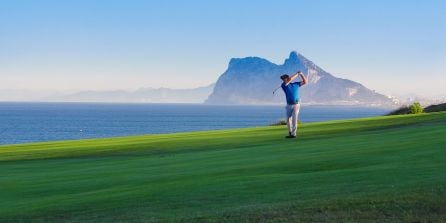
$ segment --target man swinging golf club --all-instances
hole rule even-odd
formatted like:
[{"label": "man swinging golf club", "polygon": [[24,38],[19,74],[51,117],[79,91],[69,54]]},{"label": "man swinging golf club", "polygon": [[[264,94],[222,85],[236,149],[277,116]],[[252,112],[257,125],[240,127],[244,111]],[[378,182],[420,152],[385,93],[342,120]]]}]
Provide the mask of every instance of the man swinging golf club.
[{"label": "man swinging golf club", "polygon": [[[307,83],[307,78],[303,75],[301,71],[299,71],[291,76],[291,77],[286,74],[279,76],[283,82],[281,85],[281,87],[285,94],[287,103],[286,107],[286,120],[288,128],[289,134],[286,138],[296,138],[297,136],[298,119],[298,115],[300,107],[299,98],[299,88]],[[299,75],[303,81],[291,82],[298,77]]]}]

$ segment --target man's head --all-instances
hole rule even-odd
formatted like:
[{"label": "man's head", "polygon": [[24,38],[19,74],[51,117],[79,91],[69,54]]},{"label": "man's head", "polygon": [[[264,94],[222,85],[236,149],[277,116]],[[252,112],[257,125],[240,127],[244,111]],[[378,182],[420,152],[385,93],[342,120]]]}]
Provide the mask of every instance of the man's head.
[{"label": "man's head", "polygon": [[290,78],[289,75],[285,74],[284,73],[281,77],[280,75],[280,79],[284,82],[288,82]]}]

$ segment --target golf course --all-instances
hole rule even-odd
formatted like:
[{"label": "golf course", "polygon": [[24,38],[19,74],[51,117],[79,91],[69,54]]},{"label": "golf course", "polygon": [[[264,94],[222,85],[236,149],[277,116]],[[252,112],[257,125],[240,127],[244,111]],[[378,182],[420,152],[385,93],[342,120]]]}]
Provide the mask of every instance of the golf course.
[{"label": "golf course", "polygon": [[251,128],[95,139],[48,142],[0,146],[0,222],[346,222],[446,222],[446,112],[436,112],[427,114],[387,116],[300,124],[297,139],[286,139],[287,131],[285,126],[268,126]]}]

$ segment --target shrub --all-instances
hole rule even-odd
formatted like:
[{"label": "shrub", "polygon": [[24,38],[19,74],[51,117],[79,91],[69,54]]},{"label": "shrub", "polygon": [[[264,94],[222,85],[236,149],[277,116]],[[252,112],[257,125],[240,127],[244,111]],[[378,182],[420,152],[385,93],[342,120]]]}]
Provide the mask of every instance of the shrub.
[{"label": "shrub", "polygon": [[423,108],[419,102],[417,102],[413,103],[413,104],[409,106],[409,114],[418,114],[423,113]]},{"label": "shrub", "polygon": [[394,115],[411,114],[419,114],[424,112],[424,110],[420,103],[418,102],[416,102],[409,106],[403,106],[389,113],[388,115]]},{"label": "shrub", "polygon": [[[275,123],[271,124],[271,126],[274,126],[287,125],[287,123],[285,119],[282,119],[280,120]],[[302,124],[303,123],[299,120],[298,119],[298,124]]]},{"label": "shrub", "polygon": [[275,123],[271,124],[271,126],[272,126],[287,125],[286,120],[282,119],[283,120],[280,120]]}]

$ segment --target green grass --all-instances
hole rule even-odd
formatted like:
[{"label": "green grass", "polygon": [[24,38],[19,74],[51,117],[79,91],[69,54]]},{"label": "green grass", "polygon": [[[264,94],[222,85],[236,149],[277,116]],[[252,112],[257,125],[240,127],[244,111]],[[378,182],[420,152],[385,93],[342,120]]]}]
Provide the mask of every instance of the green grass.
[{"label": "green grass", "polygon": [[55,142],[0,146],[0,222],[446,222],[446,112],[415,115],[391,116],[305,124],[301,126],[299,140],[285,139],[286,129],[282,126],[278,126],[216,131]]}]

